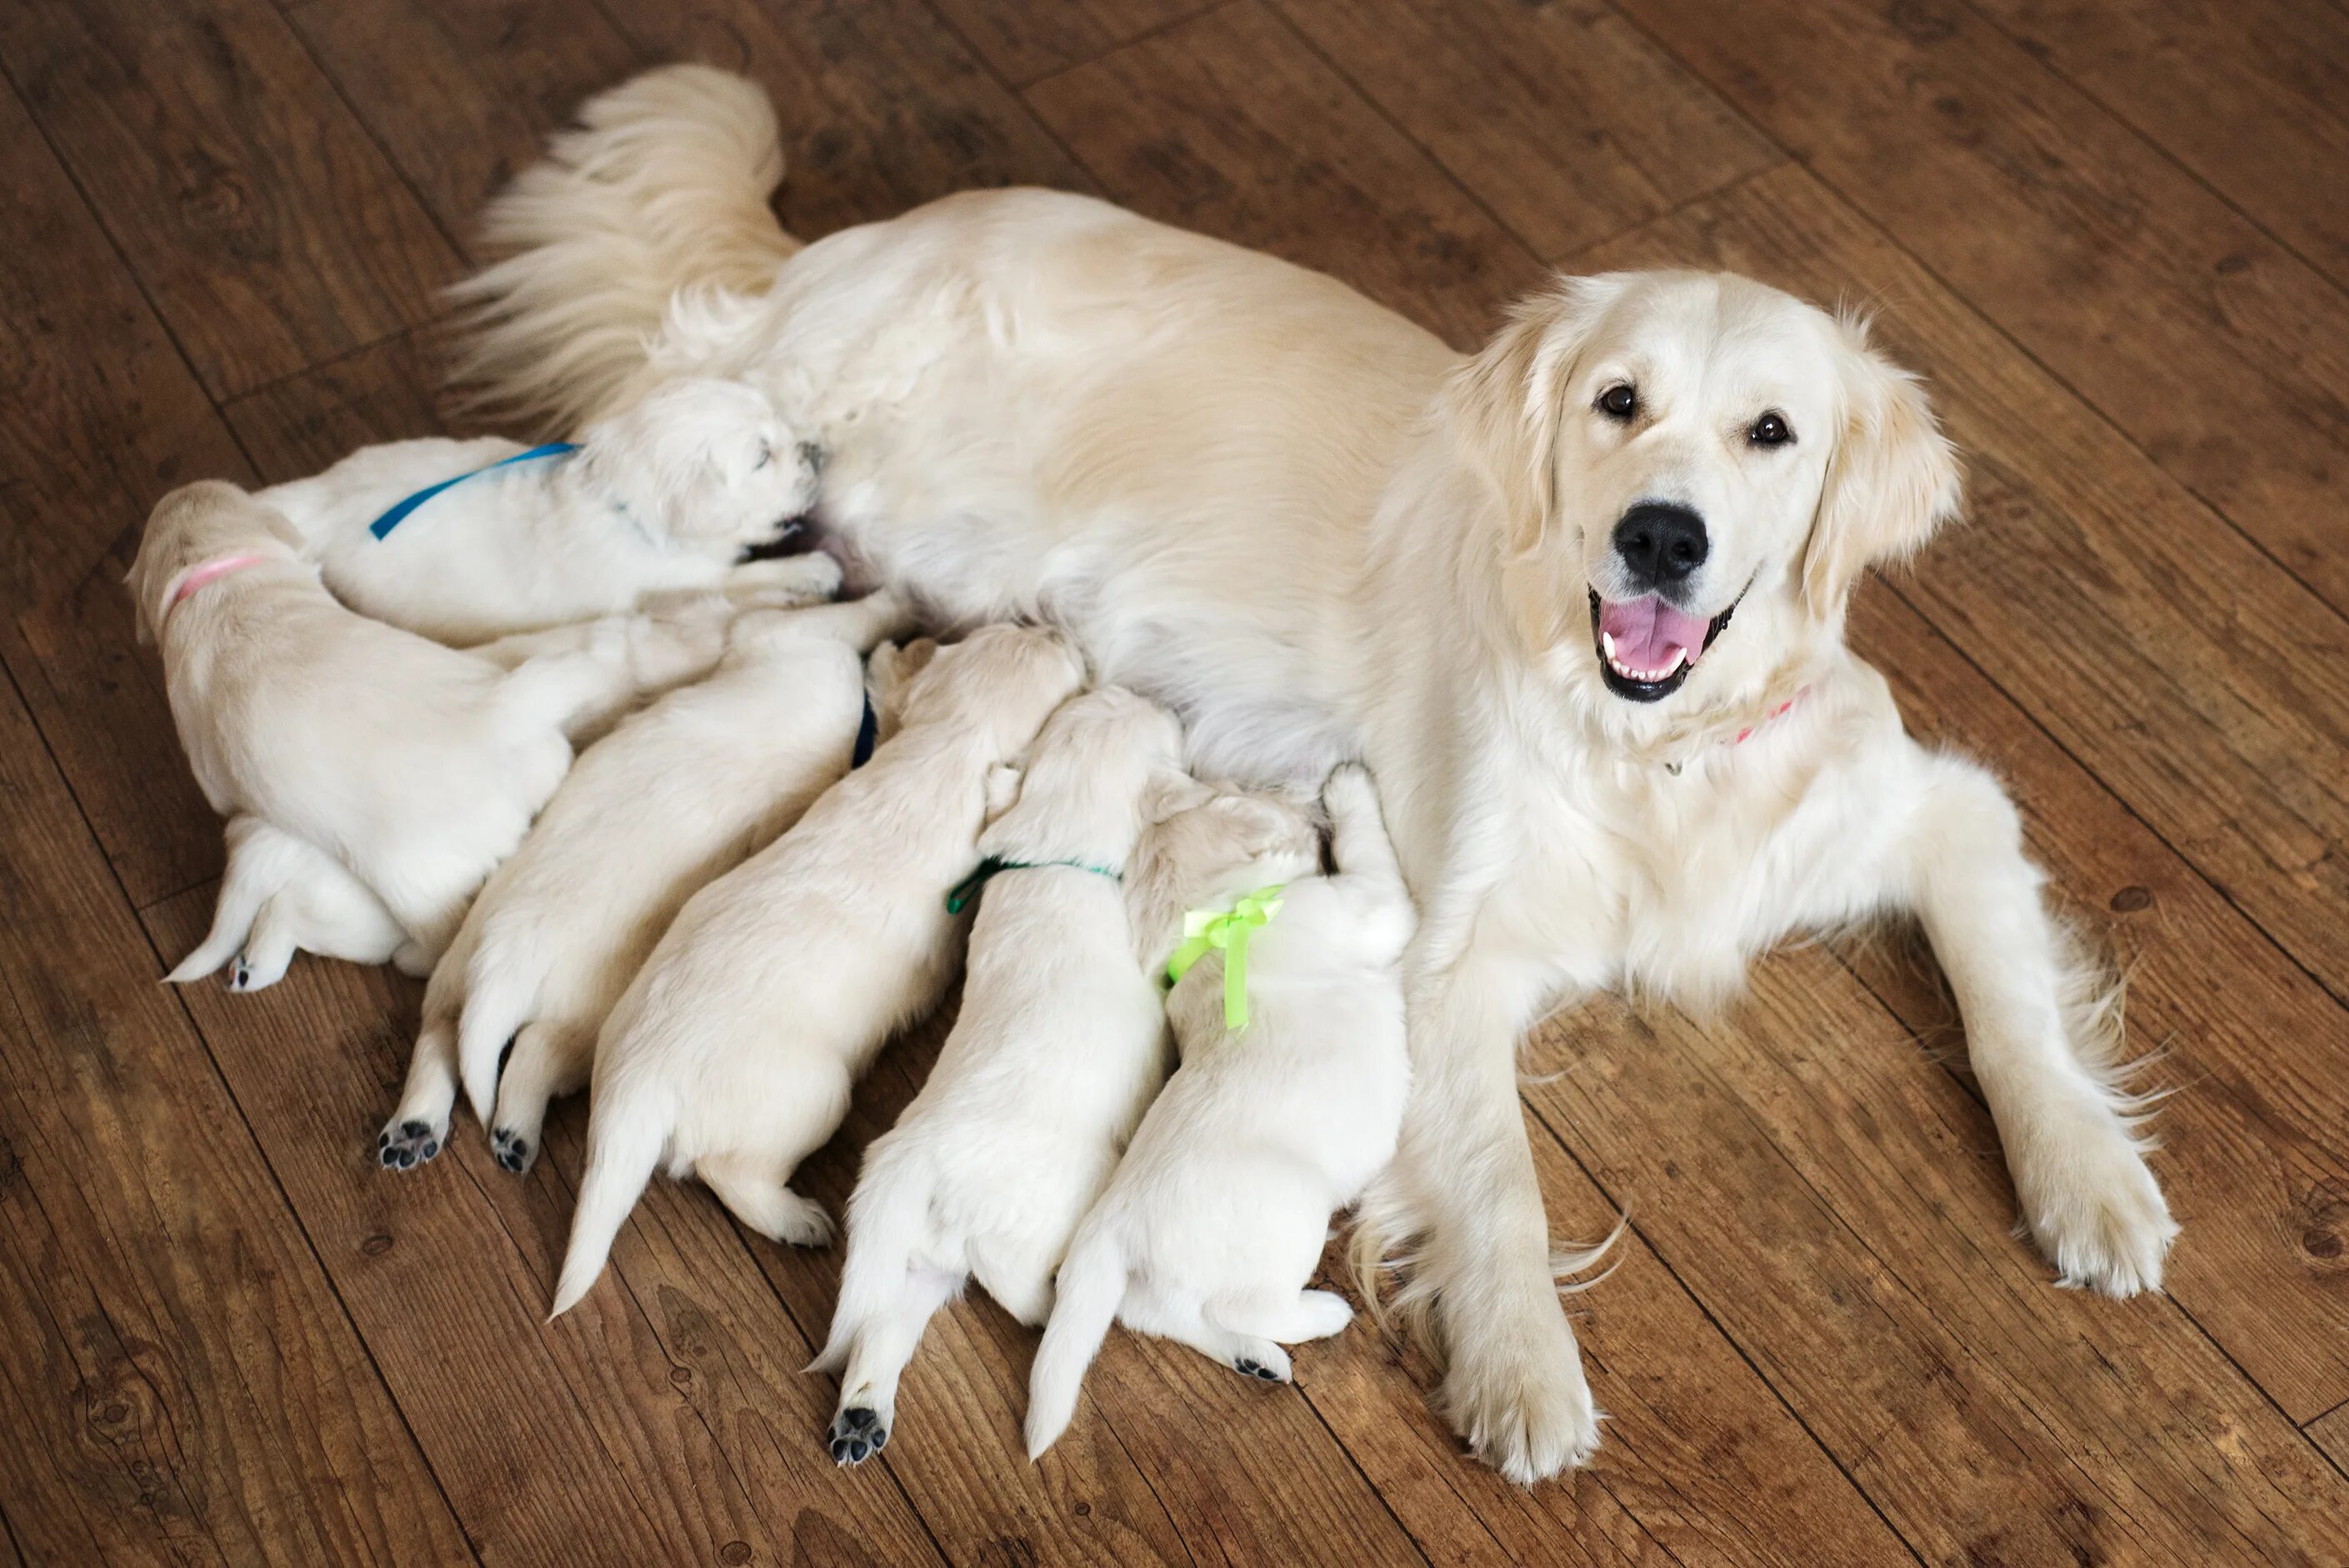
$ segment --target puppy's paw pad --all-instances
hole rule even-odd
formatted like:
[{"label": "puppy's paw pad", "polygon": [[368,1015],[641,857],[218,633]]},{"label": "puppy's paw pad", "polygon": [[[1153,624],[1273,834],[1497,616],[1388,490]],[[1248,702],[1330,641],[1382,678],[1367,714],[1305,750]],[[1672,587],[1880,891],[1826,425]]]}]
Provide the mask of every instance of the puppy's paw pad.
[{"label": "puppy's paw pad", "polygon": [[505,1129],[497,1129],[492,1134],[493,1157],[501,1167],[517,1174],[526,1173],[533,1164],[537,1146],[529,1139]]},{"label": "puppy's paw pad", "polygon": [[252,971],[244,959],[241,956],[233,963],[228,980],[228,989],[233,992],[243,992],[252,988]]},{"label": "puppy's paw pad", "polygon": [[852,1467],[885,1448],[891,1432],[876,1412],[864,1407],[854,1407],[840,1412],[832,1425],[827,1440],[828,1450],[837,1465]]},{"label": "puppy's paw pad", "polygon": [[1235,1369],[1244,1376],[1272,1383],[1283,1383],[1288,1380],[1280,1372],[1249,1358],[1242,1357],[1234,1362]]},{"label": "puppy's paw pad", "polygon": [[440,1150],[440,1131],[426,1121],[409,1119],[388,1128],[378,1134],[378,1161],[386,1169],[406,1171],[429,1161]]}]

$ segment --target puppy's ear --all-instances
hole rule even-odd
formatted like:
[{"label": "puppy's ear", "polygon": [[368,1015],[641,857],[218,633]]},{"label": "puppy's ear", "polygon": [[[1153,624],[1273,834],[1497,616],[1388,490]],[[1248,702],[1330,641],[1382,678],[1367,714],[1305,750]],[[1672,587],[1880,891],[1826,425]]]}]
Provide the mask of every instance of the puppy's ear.
[{"label": "puppy's ear", "polygon": [[1473,360],[1453,374],[1444,394],[1458,453],[1492,487],[1504,508],[1506,550],[1513,558],[1531,551],[1547,531],[1555,508],[1555,451],[1562,412],[1560,400],[1583,339],[1622,285],[1619,275],[1560,279],[1555,287],[1517,303],[1505,326]]},{"label": "puppy's ear", "polygon": [[1869,347],[1864,321],[1847,315],[1837,321],[1845,344],[1844,394],[1847,407],[1802,563],[1803,599],[1811,614],[1825,621],[1838,617],[1860,573],[1872,562],[1904,556],[1921,547],[1958,510],[1962,484],[1958,462],[1917,379]]},{"label": "puppy's ear", "polygon": [[903,709],[906,690],[915,677],[930,664],[939,647],[934,639],[924,638],[902,645],[887,640],[874,647],[868,661],[867,682],[876,711],[885,727],[894,727]]},{"label": "puppy's ear", "polygon": [[1144,789],[1141,801],[1141,813],[1145,823],[1156,826],[1186,810],[1193,810],[1214,797],[1215,789],[1178,770],[1157,773]]},{"label": "puppy's ear", "polygon": [[990,825],[1018,802],[1024,776],[1019,769],[1007,765],[997,765],[989,769],[986,779],[986,820]]}]

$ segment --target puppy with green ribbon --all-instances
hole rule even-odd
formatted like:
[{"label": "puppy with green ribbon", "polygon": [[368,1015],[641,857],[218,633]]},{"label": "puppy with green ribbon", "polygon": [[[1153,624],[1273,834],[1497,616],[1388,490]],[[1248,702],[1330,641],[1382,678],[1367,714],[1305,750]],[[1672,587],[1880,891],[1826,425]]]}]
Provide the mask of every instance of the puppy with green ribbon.
[{"label": "puppy with green ribbon", "polygon": [[1032,1456],[1050,1447],[1071,1420],[1082,1377],[1112,1322],[1185,1343],[1247,1377],[1286,1382],[1290,1362],[1282,1345],[1337,1334],[1352,1315],[1343,1297],[1306,1287],[1321,1255],[1332,1211],[1351,1205],[1396,1150],[1409,1079],[1401,962],[1416,920],[1368,773],[1348,766],[1326,788],[1334,872],[1322,876],[1310,841],[1247,863],[1218,896],[1188,907],[1167,958],[1167,1013],[1182,1062],[1143,1119],[1107,1190],[1079,1228],[1060,1271],[1054,1309],[1032,1367],[1026,1439]]}]

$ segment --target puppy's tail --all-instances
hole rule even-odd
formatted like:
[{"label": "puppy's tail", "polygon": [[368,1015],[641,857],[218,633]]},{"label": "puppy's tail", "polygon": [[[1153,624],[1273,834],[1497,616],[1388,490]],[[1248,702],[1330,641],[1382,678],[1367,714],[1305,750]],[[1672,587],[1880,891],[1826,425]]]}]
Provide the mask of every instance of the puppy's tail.
[{"label": "puppy's tail", "polygon": [[575,1305],[601,1274],[619,1230],[658,1165],[672,1119],[658,1097],[627,1093],[600,1094],[591,1114],[588,1152],[566,1253],[549,1315],[550,1322]]},{"label": "puppy's tail", "polygon": [[164,977],[168,983],[185,984],[211,975],[237,953],[248,938],[263,905],[298,874],[305,856],[312,852],[308,845],[253,818],[241,816],[232,821],[227,831],[227,863],[210,930],[199,944]]},{"label": "puppy's tail", "polygon": [[521,962],[532,955],[500,953],[496,963],[488,961],[494,927],[475,948],[468,965],[466,990],[459,1027],[458,1062],[460,1077],[474,1115],[485,1129],[491,1125],[505,1047],[536,1009],[539,987],[535,977],[521,968]]},{"label": "puppy's tail", "polygon": [[648,70],[583,104],[577,129],[555,137],[546,158],[517,177],[485,210],[482,238],[504,258],[453,287],[463,338],[452,376],[476,407],[565,433],[615,405],[615,396],[645,363],[647,343],[679,288],[698,284],[753,294],[765,293],[780,263],[799,249],[766,205],[785,171],[777,122],[766,93],[744,77],[702,65],[681,64]]},{"label": "puppy's tail", "polygon": [[928,1182],[913,1179],[913,1171],[891,1171],[885,1144],[867,1152],[864,1171],[848,1206],[848,1245],[839,1294],[825,1345],[805,1369],[810,1372],[837,1372],[844,1367],[863,1326],[885,1316],[902,1301],[916,1250],[923,1242],[931,1195]]},{"label": "puppy's tail", "polygon": [[1058,1274],[1054,1306],[1032,1365],[1025,1434],[1029,1457],[1033,1460],[1052,1446],[1071,1420],[1082,1379],[1114,1320],[1128,1282],[1116,1233],[1088,1227],[1072,1245]]}]

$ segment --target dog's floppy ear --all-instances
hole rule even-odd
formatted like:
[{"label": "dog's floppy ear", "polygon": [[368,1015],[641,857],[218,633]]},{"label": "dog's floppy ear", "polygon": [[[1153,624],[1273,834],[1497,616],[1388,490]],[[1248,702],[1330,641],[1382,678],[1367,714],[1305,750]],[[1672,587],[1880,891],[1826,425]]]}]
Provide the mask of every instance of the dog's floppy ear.
[{"label": "dog's floppy ear", "polygon": [[1831,454],[1820,502],[1802,562],[1803,595],[1810,614],[1826,621],[1839,615],[1860,573],[1873,562],[1904,556],[1921,547],[1958,510],[1961,487],[1960,467],[1918,380],[1868,346],[1865,322],[1847,315],[1837,321],[1844,341],[1844,420]]},{"label": "dog's floppy ear", "polygon": [[1154,826],[1205,803],[1215,796],[1214,789],[1180,771],[1164,771],[1154,777],[1141,796],[1141,815],[1145,823]]},{"label": "dog's floppy ear", "polygon": [[1560,279],[1555,287],[1518,302],[1505,326],[1473,360],[1453,374],[1445,394],[1456,445],[1463,459],[1492,485],[1502,504],[1506,521],[1505,546],[1512,557],[1531,550],[1547,530],[1555,506],[1555,449],[1563,411],[1559,403],[1581,340],[1623,285],[1619,274]]}]

